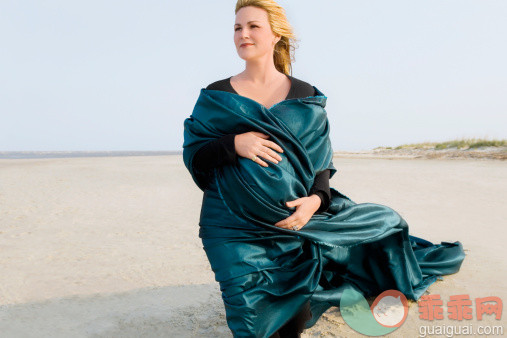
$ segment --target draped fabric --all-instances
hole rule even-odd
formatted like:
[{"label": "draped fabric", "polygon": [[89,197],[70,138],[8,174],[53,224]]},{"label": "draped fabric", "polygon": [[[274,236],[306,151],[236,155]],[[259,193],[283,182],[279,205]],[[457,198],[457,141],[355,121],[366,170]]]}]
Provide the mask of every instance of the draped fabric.
[{"label": "draped fabric", "polygon": [[[313,326],[324,312],[332,306],[338,306],[344,290],[350,287],[367,297],[376,296],[387,289],[397,289],[410,299],[417,300],[438,277],[458,271],[465,256],[461,242],[444,242],[434,244],[409,234],[407,222],[395,211],[388,206],[372,203],[356,203],[336,189],[331,188],[331,202],[327,211],[314,215],[304,227],[296,231],[273,226],[277,222],[290,216],[295,210],[284,205],[288,201],[307,196],[317,173],[329,168],[331,178],[337,171],[333,163],[333,152],[329,136],[330,127],[325,108],[327,97],[314,86],[318,95],[281,101],[268,109],[252,99],[223,91],[202,89],[191,115],[184,122],[183,160],[197,186],[204,192],[199,225],[199,236],[221,291],[226,313],[227,324],[235,337],[270,337],[310,299],[312,318],[306,323],[306,328]],[[267,160],[269,167],[263,167],[249,159],[240,157],[238,164],[213,169],[211,184],[204,188],[202,176],[211,174],[194,171],[192,164],[193,156],[200,147],[212,140],[231,133],[239,133],[257,131],[270,135],[269,139],[283,148],[282,159],[277,165]]]}]

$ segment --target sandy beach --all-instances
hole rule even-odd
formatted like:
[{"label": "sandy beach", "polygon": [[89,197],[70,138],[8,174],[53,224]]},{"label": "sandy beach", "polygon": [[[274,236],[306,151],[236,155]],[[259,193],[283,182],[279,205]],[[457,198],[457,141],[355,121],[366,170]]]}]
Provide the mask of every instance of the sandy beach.
[{"label": "sandy beach", "polygon": [[[202,192],[196,187],[184,165],[181,155],[156,156],[95,157],[42,159],[0,159],[0,337],[233,337],[227,326],[219,287],[210,268],[198,234]],[[507,273],[505,235],[507,224],[507,161],[483,158],[476,159],[374,158],[358,155],[346,157],[337,155],[333,161],[338,170],[330,185],[358,203],[370,202],[389,206],[402,215],[410,226],[410,233],[434,242],[459,240],[463,243],[467,256],[459,273],[445,277],[430,287],[429,293],[441,295],[445,305],[451,295],[468,294],[471,299],[496,296],[507,302]],[[474,305],[473,320],[454,321],[447,319],[429,322],[419,319],[418,305],[413,302],[406,322],[389,337],[416,337],[422,325],[505,326],[505,313],[499,322],[489,315],[478,322]],[[302,337],[360,337],[343,320],[337,308],[331,308],[314,327],[305,331]]]}]

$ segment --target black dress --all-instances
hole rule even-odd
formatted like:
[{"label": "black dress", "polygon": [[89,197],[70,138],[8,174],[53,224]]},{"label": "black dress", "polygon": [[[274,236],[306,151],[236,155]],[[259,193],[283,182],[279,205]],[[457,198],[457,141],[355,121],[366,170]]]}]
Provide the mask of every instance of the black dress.
[{"label": "black dress", "polygon": [[[204,172],[210,172],[213,168],[237,163],[238,156],[235,150],[234,138],[237,134],[229,134],[212,141],[200,148],[195,155],[193,163],[193,168]],[[317,211],[319,213],[327,210],[329,206],[331,197],[329,185],[329,181],[330,171],[327,169],[316,175],[313,185],[308,195],[316,194],[321,200],[321,205]],[[287,96],[285,99],[301,98],[316,95],[313,86],[306,82],[287,75],[291,82],[291,87]],[[229,77],[209,84],[205,89],[214,90],[220,90],[238,94],[231,85]],[[207,178],[203,176],[203,182],[206,182]]]}]

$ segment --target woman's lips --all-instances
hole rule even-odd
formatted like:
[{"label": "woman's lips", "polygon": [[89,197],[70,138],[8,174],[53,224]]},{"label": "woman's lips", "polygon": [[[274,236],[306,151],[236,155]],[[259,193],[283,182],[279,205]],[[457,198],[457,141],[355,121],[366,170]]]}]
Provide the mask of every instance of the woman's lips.
[{"label": "woman's lips", "polygon": [[253,45],[254,44],[243,44],[239,47],[245,47]]}]

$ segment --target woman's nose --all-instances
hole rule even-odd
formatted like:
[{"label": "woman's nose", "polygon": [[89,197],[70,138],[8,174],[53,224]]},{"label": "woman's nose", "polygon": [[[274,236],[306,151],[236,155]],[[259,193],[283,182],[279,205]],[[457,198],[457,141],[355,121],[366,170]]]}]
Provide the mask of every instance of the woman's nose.
[{"label": "woman's nose", "polygon": [[249,31],[248,33],[247,29],[242,29],[241,32],[241,39],[242,37],[243,41],[247,42],[245,41],[247,37],[248,39],[249,37]]}]

